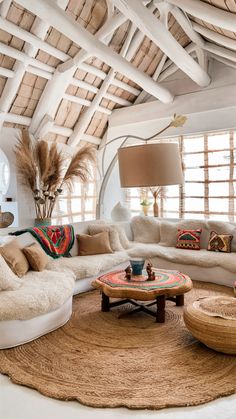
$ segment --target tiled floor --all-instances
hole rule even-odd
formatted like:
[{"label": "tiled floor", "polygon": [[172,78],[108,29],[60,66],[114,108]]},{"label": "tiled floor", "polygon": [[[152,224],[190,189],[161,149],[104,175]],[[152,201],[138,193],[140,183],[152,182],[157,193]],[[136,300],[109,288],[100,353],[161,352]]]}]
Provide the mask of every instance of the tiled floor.
[{"label": "tiled floor", "polygon": [[122,419],[127,418],[144,419],[148,418],[169,419],[236,419],[236,395],[225,398],[219,399],[208,404],[195,407],[184,408],[166,409],[159,411],[140,411],[128,410],[123,408],[115,409],[94,409],[83,406],[76,402],[62,402],[45,397],[33,390],[20,386],[11,383],[7,377],[0,374],[0,419]]}]

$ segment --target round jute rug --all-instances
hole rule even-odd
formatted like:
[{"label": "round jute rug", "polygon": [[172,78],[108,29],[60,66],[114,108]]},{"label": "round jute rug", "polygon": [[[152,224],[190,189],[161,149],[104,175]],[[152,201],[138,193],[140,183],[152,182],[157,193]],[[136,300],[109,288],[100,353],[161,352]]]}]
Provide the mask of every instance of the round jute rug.
[{"label": "round jute rug", "polygon": [[[166,324],[156,324],[154,318],[144,313],[123,316],[125,308],[118,307],[109,313],[100,313],[100,294],[96,291],[75,297],[73,315],[70,321],[62,328],[32,342],[13,349],[0,351],[0,371],[10,376],[13,382],[34,388],[46,396],[64,400],[77,400],[86,405],[96,407],[114,407],[123,406],[135,409],[158,409],[166,407],[196,405],[236,392],[236,357],[215,352],[195,340],[184,326],[182,317],[183,307],[177,307],[171,302],[167,302]],[[195,283],[194,289],[184,297],[186,304],[200,297],[223,294],[232,295],[232,291],[224,287],[201,283]]]}]

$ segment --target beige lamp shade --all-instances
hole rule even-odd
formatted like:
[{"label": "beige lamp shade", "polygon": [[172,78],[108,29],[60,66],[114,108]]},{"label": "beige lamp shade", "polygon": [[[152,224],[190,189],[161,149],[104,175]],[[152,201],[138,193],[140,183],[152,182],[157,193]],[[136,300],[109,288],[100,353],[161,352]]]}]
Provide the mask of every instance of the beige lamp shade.
[{"label": "beige lamp shade", "polygon": [[139,187],[145,187],[171,185],[183,184],[183,177],[181,159],[178,144],[176,143],[157,143],[155,144],[149,144],[125,147],[118,150],[118,156],[120,179],[120,183],[122,188]]}]

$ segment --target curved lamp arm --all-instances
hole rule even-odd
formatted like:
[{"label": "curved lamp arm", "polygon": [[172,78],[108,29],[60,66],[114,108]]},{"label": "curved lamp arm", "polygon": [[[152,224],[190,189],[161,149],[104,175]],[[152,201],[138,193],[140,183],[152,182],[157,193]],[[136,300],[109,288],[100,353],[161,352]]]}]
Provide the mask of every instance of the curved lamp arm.
[{"label": "curved lamp arm", "polygon": [[167,130],[168,128],[173,127],[182,127],[185,123],[187,119],[187,116],[178,115],[174,114],[173,119],[166,127],[151,136],[146,138],[134,135],[122,135],[112,139],[102,146],[101,145],[100,150],[104,149],[102,157],[102,170],[103,180],[100,187],[99,195],[97,205],[97,213],[96,215],[98,219],[101,215],[100,213],[101,205],[103,201],[104,196],[106,187],[110,176],[115,165],[118,159],[118,154],[116,153],[108,167],[108,168],[104,176],[104,166],[106,147],[112,143],[116,141],[125,137],[124,141],[121,143],[120,148],[122,148],[131,137],[142,142],[146,142],[146,143],[150,141]]}]

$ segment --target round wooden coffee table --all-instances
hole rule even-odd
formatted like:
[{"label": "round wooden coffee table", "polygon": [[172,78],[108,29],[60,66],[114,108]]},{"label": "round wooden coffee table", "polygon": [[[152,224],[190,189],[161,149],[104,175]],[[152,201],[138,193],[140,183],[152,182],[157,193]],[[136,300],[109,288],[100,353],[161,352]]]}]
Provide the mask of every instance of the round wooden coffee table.
[{"label": "round wooden coffee table", "polygon": [[[177,271],[154,269],[157,278],[153,281],[147,280],[145,275],[134,277],[130,280],[125,279],[125,271],[116,271],[103,275],[95,280],[92,284],[94,287],[100,289],[102,294],[101,310],[105,312],[110,311],[110,308],[124,304],[130,303],[137,307],[129,313],[133,313],[139,311],[143,311],[155,317],[157,323],[165,323],[165,301],[170,300],[175,302],[178,307],[184,305],[184,294],[192,289],[192,280],[186,275]],[[156,303],[156,313],[148,308]],[[110,298],[118,298],[123,299],[114,302],[110,302]],[[150,301],[150,303],[144,304],[139,303],[139,301]]]}]

